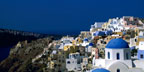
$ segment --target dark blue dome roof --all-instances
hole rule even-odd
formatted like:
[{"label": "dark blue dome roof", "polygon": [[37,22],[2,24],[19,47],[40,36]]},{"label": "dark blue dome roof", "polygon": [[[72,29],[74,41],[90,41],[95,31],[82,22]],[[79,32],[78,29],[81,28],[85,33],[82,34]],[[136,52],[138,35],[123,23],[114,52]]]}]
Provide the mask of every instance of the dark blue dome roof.
[{"label": "dark blue dome roof", "polygon": [[96,31],[93,35],[94,36],[105,36],[105,32],[100,31]]},{"label": "dark blue dome roof", "polygon": [[118,39],[113,39],[110,41],[109,42],[106,46],[106,48],[116,49],[129,48],[129,47],[128,43],[124,40],[120,38],[116,38]]},{"label": "dark blue dome roof", "polygon": [[89,43],[89,46],[93,46],[94,44],[93,43]]},{"label": "dark blue dome roof", "polygon": [[109,31],[105,31],[106,36],[107,35],[111,35],[112,34],[112,30],[107,30]]},{"label": "dark blue dome roof", "polygon": [[111,72],[103,68],[99,68],[97,69],[92,70],[92,72]]},{"label": "dark blue dome roof", "polygon": [[86,38],[82,41],[88,41],[88,39]]}]

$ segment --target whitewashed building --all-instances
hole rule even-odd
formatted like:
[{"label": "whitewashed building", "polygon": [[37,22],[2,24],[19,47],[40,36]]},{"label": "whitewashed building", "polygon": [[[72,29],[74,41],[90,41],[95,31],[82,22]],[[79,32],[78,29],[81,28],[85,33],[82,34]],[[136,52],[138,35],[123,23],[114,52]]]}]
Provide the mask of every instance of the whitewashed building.
[{"label": "whitewashed building", "polygon": [[70,55],[69,53],[69,57],[70,58],[66,59],[66,67],[68,71],[77,71],[81,70],[81,58],[79,53],[71,53]]},{"label": "whitewashed building", "polygon": [[62,38],[61,38],[60,42],[61,40],[61,42],[58,49],[64,49],[64,46],[72,46],[72,42],[74,39],[74,37],[71,37],[67,36]]},{"label": "whitewashed building", "polygon": [[[105,49],[105,59],[96,59],[94,56],[93,61],[93,67],[97,68],[101,67],[107,69],[111,72],[144,72],[144,68],[143,64],[144,66],[144,61],[140,60],[135,60],[131,59],[131,54],[129,46],[127,42],[122,39],[118,38],[116,39],[112,39],[107,45]],[[142,63],[141,64],[141,65],[138,64]]]},{"label": "whitewashed building", "polygon": [[102,28],[102,25],[106,22],[95,22],[95,24],[93,25],[91,25],[90,32],[96,31],[98,29]]},{"label": "whitewashed building", "polygon": [[120,18],[114,18],[109,20],[108,28],[106,29],[111,30],[114,32],[120,32],[125,29],[123,25],[125,25],[123,23],[123,19],[122,18],[118,19]]}]

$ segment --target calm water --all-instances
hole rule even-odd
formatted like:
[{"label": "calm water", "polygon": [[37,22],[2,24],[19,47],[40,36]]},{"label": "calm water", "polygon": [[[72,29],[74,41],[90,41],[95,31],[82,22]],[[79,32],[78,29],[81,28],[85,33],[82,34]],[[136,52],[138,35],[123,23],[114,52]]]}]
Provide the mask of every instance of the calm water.
[{"label": "calm water", "polygon": [[0,61],[1,61],[8,57],[10,50],[10,49],[12,46],[11,47],[1,48],[0,49]]}]

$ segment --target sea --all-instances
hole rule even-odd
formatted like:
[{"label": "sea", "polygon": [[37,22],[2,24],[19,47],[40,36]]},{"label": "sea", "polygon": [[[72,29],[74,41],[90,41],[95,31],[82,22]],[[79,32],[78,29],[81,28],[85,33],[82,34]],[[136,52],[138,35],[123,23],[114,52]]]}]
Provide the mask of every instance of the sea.
[{"label": "sea", "polygon": [[0,62],[7,58],[9,56],[10,48],[12,48],[12,46],[8,46],[10,47],[2,47],[4,48],[0,47]]}]

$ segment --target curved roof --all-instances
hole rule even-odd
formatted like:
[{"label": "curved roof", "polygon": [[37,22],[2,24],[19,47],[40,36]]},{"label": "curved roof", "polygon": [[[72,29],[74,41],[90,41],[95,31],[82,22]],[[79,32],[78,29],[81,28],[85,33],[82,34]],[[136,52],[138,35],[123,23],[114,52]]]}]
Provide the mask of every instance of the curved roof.
[{"label": "curved roof", "polygon": [[107,30],[109,31],[105,31],[106,36],[107,35],[111,35],[112,34],[112,30]]},{"label": "curved roof", "polygon": [[93,46],[94,44],[93,43],[89,43],[89,46]]},{"label": "curved roof", "polygon": [[92,72],[111,72],[103,68],[99,68],[97,69],[92,70]]},{"label": "curved roof", "polygon": [[129,47],[128,43],[124,40],[120,38],[116,38],[118,39],[113,39],[110,41],[109,42],[106,46],[106,48],[117,49],[129,48]]},{"label": "curved roof", "polygon": [[96,31],[93,35],[94,36],[105,36],[105,32],[100,31]]},{"label": "curved roof", "polygon": [[88,41],[88,39],[86,38],[82,41]]}]

